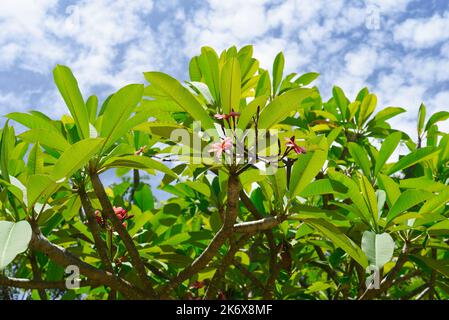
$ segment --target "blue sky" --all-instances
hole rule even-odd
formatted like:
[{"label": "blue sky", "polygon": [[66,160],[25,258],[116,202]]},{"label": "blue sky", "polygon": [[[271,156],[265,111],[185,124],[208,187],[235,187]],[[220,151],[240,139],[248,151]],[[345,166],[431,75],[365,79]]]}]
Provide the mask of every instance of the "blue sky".
[{"label": "blue sky", "polygon": [[[379,107],[400,106],[409,111],[391,123],[414,135],[416,112],[422,101],[433,111],[448,109],[449,91],[449,0],[381,0],[377,1],[321,0],[211,0],[207,1],[193,0],[89,0],[70,1],[46,0],[0,0],[0,114],[37,109],[58,118],[67,111],[53,83],[51,71],[57,63],[70,66],[78,79],[84,95],[96,94],[103,98],[123,85],[133,82],[143,82],[142,71],[158,70],[186,80],[189,57],[198,53],[203,44],[221,50],[232,45],[254,44],[255,54],[264,68],[270,68],[275,55],[281,50],[285,54],[287,71],[301,73],[313,71],[322,74],[317,82],[323,97],[329,97],[333,85],[339,85],[352,100],[359,89],[366,86],[378,96]],[[448,124],[443,124],[443,129],[449,130]]]}]

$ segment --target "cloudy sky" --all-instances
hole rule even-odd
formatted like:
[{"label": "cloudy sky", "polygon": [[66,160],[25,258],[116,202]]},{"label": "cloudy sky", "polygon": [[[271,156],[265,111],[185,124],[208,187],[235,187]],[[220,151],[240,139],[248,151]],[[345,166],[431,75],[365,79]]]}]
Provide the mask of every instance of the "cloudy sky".
[{"label": "cloudy sky", "polygon": [[341,86],[350,98],[354,98],[357,91],[365,86],[378,95],[380,106],[391,105],[405,107],[409,112],[396,122],[411,132],[414,128],[413,119],[422,100],[432,110],[448,109],[449,95],[449,2],[445,0],[380,0],[376,1],[312,0],[211,0],[207,1],[193,0],[81,0],[77,1],[57,0],[0,0],[0,110],[2,115],[11,111],[37,109],[58,117],[66,111],[52,81],[51,69],[58,63],[70,66],[77,77],[85,95],[96,94],[103,97],[125,84],[132,82],[143,82],[142,71],[160,70],[186,80],[189,57],[198,53],[202,45],[208,45],[220,50],[235,45],[254,44],[256,56],[264,67],[269,68],[276,52],[285,51],[287,71],[302,73],[314,71],[321,74],[318,84],[323,95],[328,98],[333,84]]},{"label": "cloudy sky", "polygon": [[391,123],[414,135],[417,109],[422,101],[433,111],[449,109],[449,0],[366,0],[244,0],[131,0],[0,0],[0,114],[37,109],[57,117],[65,113],[65,107],[53,83],[51,71],[57,63],[70,66],[78,79],[84,95],[96,94],[102,99],[123,85],[133,82],[143,82],[142,71],[159,70],[181,79],[187,79],[189,57],[199,53],[201,45],[208,45],[220,50],[234,45],[254,44],[255,54],[264,68],[271,68],[271,63],[278,51],[285,53],[287,71],[302,73],[313,71],[321,73],[317,83],[324,97],[329,97],[333,84],[342,87],[350,99],[354,99],[357,91],[366,86],[378,96],[379,106],[399,106],[407,109],[408,113]]}]

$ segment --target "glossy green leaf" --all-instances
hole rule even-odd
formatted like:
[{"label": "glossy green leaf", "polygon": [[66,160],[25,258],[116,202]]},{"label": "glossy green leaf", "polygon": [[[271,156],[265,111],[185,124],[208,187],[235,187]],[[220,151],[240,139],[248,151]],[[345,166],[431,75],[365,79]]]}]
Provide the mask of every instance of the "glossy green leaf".
[{"label": "glossy green leaf", "polygon": [[394,204],[391,208],[387,216],[387,220],[388,222],[395,218],[399,215],[403,213],[416,205],[433,197],[433,194],[424,190],[417,190],[411,189],[413,190],[407,190],[402,193]]},{"label": "glossy green leaf", "polygon": [[408,154],[403,157],[396,163],[391,167],[387,170],[387,174],[390,175],[396,172],[404,169],[409,167],[413,165],[436,157],[440,150],[437,150],[432,147],[425,147],[416,150]]},{"label": "glossy green leaf", "polygon": [[60,157],[55,164],[51,173],[51,178],[58,181],[64,178],[68,179],[78,170],[87,164],[92,157],[94,155],[99,152],[100,146],[104,143],[104,139],[100,138],[94,139],[89,138],[80,141],[70,146]]},{"label": "glossy green leaf", "polygon": [[78,133],[81,138],[89,138],[89,115],[82,96],[78,86],[78,83],[71,71],[68,67],[61,65],[57,65],[55,69],[53,70],[54,80],[76,124]]},{"label": "glossy green leaf", "polygon": [[274,96],[277,92],[282,79],[285,61],[284,57],[282,52],[279,52],[275,58],[273,65],[273,72],[272,70],[273,85],[272,90]]},{"label": "glossy green leaf", "polygon": [[374,171],[374,176],[377,176],[378,174],[382,169],[384,165],[396,149],[400,141],[402,136],[401,132],[395,132],[390,135],[386,137],[379,151],[379,155],[377,159],[376,158],[376,163]]},{"label": "glossy green leaf", "polygon": [[368,177],[372,174],[370,174],[371,166],[370,161],[367,155],[367,153],[362,147],[355,143],[349,141],[348,145],[348,149],[351,155],[356,163],[362,170],[364,174]]},{"label": "glossy green leaf", "polygon": [[234,58],[227,60],[222,69],[221,74],[220,88],[221,106],[225,114],[229,114],[232,109],[236,112],[240,111],[239,110],[240,98],[241,93],[240,78],[241,80],[240,71],[240,66],[237,58]]},{"label": "glossy green leaf", "polygon": [[306,219],[305,222],[331,240],[334,244],[342,249],[358,263],[364,268],[368,267],[368,262],[367,258],[361,248],[356,244],[348,237],[336,227],[332,224],[325,220],[321,219]]},{"label": "glossy green leaf", "polygon": [[14,260],[17,255],[23,252],[27,249],[32,236],[32,230],[30,224],[26,221],[20,221],[16,223],[7,221],[0,221],[0,270],[2,270],[9,264]]},{"label": "glossy green leaf", "polygon": [[146,80],[163,92],[167,96],[171,98],[174,102],[191,115],[193,119],[201,122],[201,126],[205,129],[214,129],[214,123],[209,115],[206,111],[190,92],[175,79],[163,73],[157,72],[147,72],[144,73]]},{"label": "glossy green leaf", "polygon": [[131,115],[142,98],[143,90],[143,85],[137,84],[132,84],[124,87],[117,91],[111,98],[103,114],[103,118],[107,119],[107,121],[103,121],[100,132],[101,137],[105,138],[104,142],[106,147],[114,143],[114,139],[112,139],[120,129],[120,128]]},{"label": "glossy green leaf", "polygon": [[374,265],[379,269],[392,259],[395,246],[394,240],[392,238],[388,233],[377,234],[371,231],[366,231],[363,233],[361,245],[362,250],[366,255],[368,259],[370,265]]},{"label": "glossy green leaf", "polygon": [[306,98],[311,96],[316,90],[305,88],[297,88],[288,91],[285,93],[277,97],[272,101],[262,110],[259,121],[259,128],[264,129],[268,129],[275,125],[284,119],[292,112],[299,108],[301,102]]}]

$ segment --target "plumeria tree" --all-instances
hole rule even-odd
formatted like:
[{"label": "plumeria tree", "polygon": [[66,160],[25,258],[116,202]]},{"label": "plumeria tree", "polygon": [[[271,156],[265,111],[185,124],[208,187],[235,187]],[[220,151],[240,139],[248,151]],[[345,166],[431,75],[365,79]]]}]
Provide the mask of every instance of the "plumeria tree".
[{"label": "plumeria tree", "polygon": [[[270,70],[264,70],[253,56],[252,45],[239,49],[232,47],[219,54],[207,46],[189,62],[189,81],[181,82],[162,72],[144,72],[145,84],[130,84],[113,93],[100,105],[96,96],[84,97],[70,69],[59,64],[54,70],[54,81],[70,113],[57,121],[38,111],[10,113],[1,132],[0,151],[0,285],[3,298],[24,296],[36,299],[435,299],[448,299],[449,255],[448,185],[449,135],[438,130],[438,122],[449,118],[449,112],[437,112],[426,119],[426,107],[419,108],[416,142],[400,129],[391,128],[388,120],[404,112],[404,108],[388,107],[376,111],[377,97],[364,87],[352,101],[339,87],[333,87],[331,99],[324,101],[317,87],[311,85],[319,75],[313,72],[284,74],[284,56],[279,52]],[[158,188],[172,195],[168,200],[156,202],[150,182],[157,178]],[[104,186],[103,175],[113,169],[118,177],[115,184]],[[21,124],[27,129],[16,135],[13,123]],[[399,145],[408,150],[397,157]]]}]

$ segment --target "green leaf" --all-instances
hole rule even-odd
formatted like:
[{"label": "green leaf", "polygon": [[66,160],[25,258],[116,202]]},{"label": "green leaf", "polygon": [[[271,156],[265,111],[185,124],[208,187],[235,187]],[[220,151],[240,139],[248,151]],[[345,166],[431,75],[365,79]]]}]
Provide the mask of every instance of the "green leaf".
[{"label": "green leaf", "polygon": [[154,209],[154,199],[153,194],[150,188],[147,184],[144,184],[134,192],[134,199],[136,204],[142,211],[143,212],[148,211]]},{"label": "green leaf", "polygon": [[357,118],[358,122],[357,123],[359,127],[363,127],[362,126],[369,117],[374,111],[376,107],[377,101],[377,97],[373,94],[367,94],[363,99],[361,103],[359,113]]},{"label": "green leaf", "polygon": [[208,86],[210,91],[214,98],[214,101],[220,101],[220,91],[219,80],[220,82],[219,73],[219,60],[216,52],[212,48],[208,47],[201,47],[201,54],[198,61],[202,76],[204,77],[204,81]]},{"label": "green leaf", "polygon": [[45,129],[50,130],[56,133],[59,133],[58,129],[51,120],[38,115],[38,113],[36,114],[22,113],[18,112],[14,112],[7,115],[6,117],[19,123],[31,129]]},{"label": "green leaf", "polygon": [[68,67],[61,65],[57,65],[55,69],[53,70],[54,80],[77,126],[77,130],[81,138],[89,138],[89,115],[86,107],[76,79]]},{"label": "green leaf", "polygon": [[402,170],[420,162],[422,162],[431,159],[437,155],[441,151],[432,147],[425,147],[423,148],[417,149],[409,154],[403,157],[395,164],[387,170],[387,174],[390,175],[400,170]]},{"label": "green leaf", "polygon": [[300,192],[300,196],[305,198],[317,195],[329,194],[340,193],[345,193],[349,190],[344,185],[339,182],[328,179],[320,179],[314,181],[310,183]]},{"label": "green leaf", "polygon": [[205,129],[214,129],[214,123],[206,111],[193,95],[175,79],[163,73],[157,72],[147,72],[144,73],[146,80],[163,92],[167,96],[171,98],[175,103],[192,116],[193,119],[201,122],[201,126]]},{"label": "green leaf", "polygon": [[5,124],[1,133],[0,148],[0,171],[2,176],[5,181],[9,182],[9,174],[8,169],[9,153],[11,152],[10,147],[10,129],[8,124],[9,120],[7,120]]},{"label": "green leaf", "polygon": [[399,186],[395,183],[393,179],[385,175],[379,174],[378,179],[379,187],[383,189],[386,192],[387,196],[387,203],[390,208],[393,206],[401,194]]},{"label": "green leaf", "polygon": [[32,230],[30,224],[26,221],[21,221],[16,223],[7,221],[0,221],[0,270],[3,270],[8,264],[12,262],[17,255],[23,252],[27,249],[32,236]]},{"label": "green leaf", "polygon": [[371,214],[372,220],[375,226],[376,224],[377,226],[378,215],[377,198],[374,189],[369,181],[366,177],[362,175],[360,178],[359,182],[360,184],[360,188],[364,197],[367,207]]},{"label": "green leaf", "polygon": [[97,96],[93,95],[94,96],[90,96],[86,102],[86,106],[88,111],[89,120],[91,124],[95,123],[96,118],[98,109],[98,100]]},{"label": "green leaf", "polygon": [[238,128],[242,130],[245,130],[248,124],[252,122],[252,118],[256,116],[257,112],[257,109],[259,106],[261,111],[264,108],[266,103],[268,99],[268,96],[264,95],[262,95],[257,97],[240,110],[241,115],[240,116],[238,120]]},{"label": "green leaf", "polygon": [[377,124],[385,121],[399,114],[406,112],[406,110],[402,108],[398,107],[387,107],[378,112],[374,117],[372,121],[370,121],[370,125],[375,124]]},{"label": "green leaf", "polygon": [[322,168],[324,164],[327,159],[328,148],[326,138],[322,137],[318,144],[317,150],[311,151],[304,155],[301,155],[295,163],[292,168],[290,183],[290,193],[292,197],[298,196],[304,189],[313,179],[318,173]]},{"label": "green leaf", "polygon": [[336,227],[328,221],[321,219],[305,219],[304,221],[309,225],[321,233],[326,237],[330,239],[334,244],[342,249],[358,263],[364,268],[368,267],[368,262],[366,257],[364,253],[359,246],[358,246],[348,237]]},{"label": "green leaf", "polygon": [[112,157],[105,161],[103,165],[104,168],[117,168],[122,167],[138,169],[154,169],[160,171],[169,175],[175,178],[179,177],[170,169],[161,163],[148,157],[144,156],[131,155],[129,156],[122,156]]},{"label": "green leaf", "polygon": [[273,64],[273,70],[272,74],[273,80],[273,87],[272,91],[274,96],[277,93],[280,83],[282,79],[284,66],[285,61],[284,56],[282,52],[279,52],[276,57]]},{"label": "green leaf", "polygon": [[264,129],[268,129],[284,119],[293,111],[299,108],[301,102],[306,98],[312,96],[312,94],[316,92],[314,89],[304,88],[295,88],[277,97],[268,104],[262,111],[260,115],[259,124],[259,128]]},{"label": "green leaf", "polygon": [[198,56],[191,58],[189,65],[189,74],[191,81],[200,81],[201,79],[201,71],[199,65],[199,58]]},{"label": "green leaf", "polygon": [[50,177],[51,176],[46,175],[38,174],[33,175],[29,176],[27,183],[27,193],[28,207],[30,208],[36,203],[45,204],[47,200],[56,190],[58,186],[55,180]]},{"label": "green leaf", "polygon": [[321,74],[313,72],[309,72],[302,75],[295,80],[295,84],[296,83],[301,86],[305,86],[309,84],[317,78]]},{"label": "green leaf", "polygon": [[370,177],[370,172],[371,166],[370,161],[367,155],[367,153],[362,147],[355,143],[351,142],[349,142],[348,147],[348,149],[351,155],[356,163],[362,170],[365,176]]},{"label": "green leaf", "polygon": [[342,117],[344,119],[346,118],[349,101],[346,97],[342,89],[336,86],[334,86],[332,92],[335,102],[341,111]]},{"label": "green leaf", "polygon": [[360,192],[359,187],[355,181],[345,175],[330,168],[327,171],[329,178],[342,184],[348,189],[346,195],[346,197],[351,199],[355,206],[356,206],[359,217],[365,221],[368,225],[372,221],[370,212],[365,201]]},{"label": "green leaf", "polygon": [[420,203],[429,199],[434,196],[433,194],[424,190],[420,190],[410,189],[412,190],[407,190],[402,193],[394,204],[391,208],[387,216],[387,223],[404,212]]},{"label": "green leaf", "polygon": [[263,95],[268,96],[272,95],[271,94],[271,88],[270,77],[268,71],[264,70],[265,71],[262,71],[259,79],[257,83],[255,96],[258,97]]},{"label": "green leaf", "polygon": [[422,103],[420,106],[418,114],[418,118],[417,127],[418,136],[421,136],[424,125],[424,123],[426,115],[426,108],[424,104]]},{"label": "green leaf", "polygon": [[413,257],[418,258],[416,259],[420,260],[429,267],[434,270],[440,273],[444,276],[448,278],[449,278],[449,266],[441,261],[436,260],[428,257],[417,255],[413,255]]},{"label": "green leaf", "polygon": [[92,156],[98,152],[100,147],[104,142],[104,138],[99,138],[93,139],[89,138],[80,141],[70,146],[61,156],[55,164],[51,173],[51,177],[56,181],[65,178],[69,178],[78,170],[88,163]]},{"label": "green leaf", "polygon": [[29,175],[30,174],[38,174],[43,173],[44,169],[44,164],[43,153],[41,149],[40,144],[38,141],[32,148],[28,156],[28,160],[27,165]]},{"label": "green leaf", "polygon": [[429,119],[426,125],[425,130],[426,131],[428,131],[434,124],[438,122],[443,121],[449,118],[449,112],[445,111],[441,111],[433,114]]},{"label": "green leaf", "polygon": [[380,149],[378,158],[377,158],[375,167],[374,172],[374,174],[375,178],[393,153],[401,140],[402,134],[401,132],[394,132],[386,138],[385,139]]},{"label": "green leaf", "polygon": [[430,213],[437,210],[448,203],[449,199],[449,187],[445,187],[438,195],[431,197],[429,197],[428,201],[423,205],[419,211],[419,213]]},{"label": "green leaf", "polygon": [[239,111],[240,98],[241,92],[240,77],[240,68],[239,64],[238,59],[232,58],[227,60],[222,69],[221,74],[220,91],[221,95],[221,105],[225,114],[229,114],[232,109],[237,112]]},{"label": "green leaf", "polygon": [[106,148],[115,142],[112,138],[116,136],[116,133],[131,115],[143,96],[143,85],[137,84],[132,84],[124,87],[117,91],[111,98],[103,114],[103,120],[100,132],[100,136],[105,138],[104,143]]},{"label": "green leaf", "polygon": [[388,233],[377,234],[371,231],[366,231],[363,233],[361,245],[362,250],[366,255],[370,264],[375,266],[379,269],[383,267],[386,263],[390,261],[393,255],[395,246],[394,240],[392,238]]},{"label": "green leaf", "polygon": [[41,145],[49,147],[58,151],[64,151],[70,147],[70,143],[60,134],[48,129],[41,128],[37,129],[32,129],[24,132],[18,136],[20,138],[25,141],[33,143],[40,143]]}]

